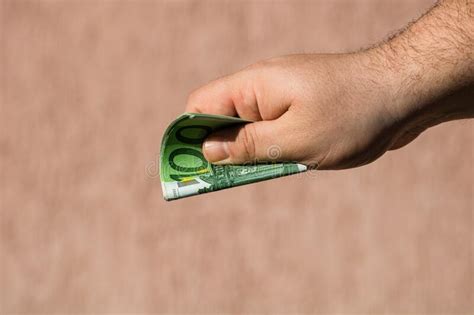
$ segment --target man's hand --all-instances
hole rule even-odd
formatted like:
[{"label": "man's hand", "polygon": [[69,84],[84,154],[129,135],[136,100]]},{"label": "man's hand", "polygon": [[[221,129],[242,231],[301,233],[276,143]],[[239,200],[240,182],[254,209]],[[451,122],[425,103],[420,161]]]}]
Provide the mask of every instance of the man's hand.
[{"label": "man's hand", "polygon": [[[388,150],[398,148],[408,143],[428,127],[450,119],[472,117],[473,110],[472,105],[447,104],[438,101],[441,97],[473,83],[472,34],[469,28],[462,37],[458,34],[464,23],[467,29],[472,17],[472,3],[452,0],[444,2],[390,42],[357,53],[332,55],[296,55],[273,59],[259,63],[230,76],[215,81],[193,92],[188,99],[187,111],[236,116],[254,121],[241,127],[221,130],[209,137],[203,145],[204,154],[209,161],[217,164],[240,163],[272,160],[268,153],[269,148],[277,146],[282,150],[278,160],[295,161],[321,169],[338,169],[360,166],[375,160]],[[434,27],[440,39],[426,38],[435,36],[426,27]],[[457,9],[470,10],[465,12],[454,14]],[[451,26],[444,28],[439,20]],[[460,24],[461,28],[450,27]],[[449,41],[439,42],[448,37]]]},{"label": "man's hand", "polygon": [[367,68],[360,60],[360,55],[298,55],[274,59],[260,63],[228,77],[215,81],[191,94],[186,111],[237,116],[256,122],[241,127],[219,131],[208,138],[204,145],[204,154],[209,161],[216,163],[239,163],[270,160],[266,150],[273,146],[281,147],[281,160],[297,161],[309,165],[316,165],[320,168],[342,168],[365,164],[375,159],[386,151],[398,137],[396,125],[398,118],[395,110],[390,109],[392,94],[384,85],[383,73],[378,70]]}]

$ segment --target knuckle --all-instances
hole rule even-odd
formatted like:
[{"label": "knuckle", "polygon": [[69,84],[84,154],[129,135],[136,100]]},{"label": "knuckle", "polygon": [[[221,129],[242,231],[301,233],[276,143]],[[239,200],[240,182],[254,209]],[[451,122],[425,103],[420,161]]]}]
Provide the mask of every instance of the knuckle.
[{"label": "knuckle", "polygon": [[200,93],[200,90],[198,89],[196,89],[189,94],[187,98],[187,103],[188,105],[192,105],[196,104]]},{"label": "knuckle", "polygon": [[247,73],[256,70],[260,69],[263,65],[263,61],[259,61],[259,62],[254,63],[247,66],[241,71],[243,73]]},{"label": "knuckle", "polygon": [[273,65],[278,62],[278,57],[274,57],[272,58],[261,60],[249,66],[248,67],[249,70],[259,70]]},{"label": "knuckle", "polygon": [[237,90],[234,94],[234,103],[237,105],[245,107],[251,107],[252,104],[253,106],[254,100],[254,95],[252,90],[251,87],[247,85],[242,88]]}]

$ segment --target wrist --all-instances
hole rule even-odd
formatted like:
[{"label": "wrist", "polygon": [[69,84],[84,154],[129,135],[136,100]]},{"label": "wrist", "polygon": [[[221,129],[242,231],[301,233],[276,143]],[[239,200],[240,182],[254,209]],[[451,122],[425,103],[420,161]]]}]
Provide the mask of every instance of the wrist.
[{"label": "wrist", "polygon": [[413,95],[407,91],[406,71],[395,57],[392,52],[388,51],[385,47],[378,46],[357,53],[355,54],[360,73],[365,77],[364,80],[371,83],[371,89],[376,90],[371,92],[377,94],[377,101],[373,106],[382,106],[385,111],[396,121],[402,121],[408,116],[414,103]]},{"label": "wrist", "polygon": [[421,126],[425,129],[443,122],[455,119],[474,118],[474,108],[467,99],[472,99],[474,83],[473,62],[471,58],[459,59],[458,64],[447,64],[440,63],[436,66],[424,64],[414,58],[405,48],[402,52],[396,45],[399,43],[385,43],[362,52],[368,69],[374,69],[376,79],[385,91],[386,98],[383,102],[390,115],[395,119],[399,129],[409,129]]},{"label": "wrist", "polygon": [[[469,12],[473,9],[474,5],[462,1],[446,0],[438,3],[431,11],[398,35],[366,52],[384,75],[386,84],[390,87],[394,104],[403,116],[422,111],[426,109],[433,110],[430,106],[438,100],[474,83],[474,52],[473,48],[474,36],[474,29]],[[444,107],[445,111],[450,109]]]}]

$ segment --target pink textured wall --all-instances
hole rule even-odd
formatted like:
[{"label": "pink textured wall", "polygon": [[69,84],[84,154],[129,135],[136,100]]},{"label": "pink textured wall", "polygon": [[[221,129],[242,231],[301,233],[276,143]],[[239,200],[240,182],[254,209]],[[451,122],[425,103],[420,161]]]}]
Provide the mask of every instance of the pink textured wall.
[{"label": "pink textured wall", "polygon": [[163,201],[159,179],[146,176],[145,167],[156,159],[162,134],[168,123],[183,111],[188,92],[212,79],[237,70],[262,58],[297,52],[340,52],[373,43],[422,13],[433,2],[429,0],[243,1],[25,1],[1,0],[0,5],[1,58],[0,167],[0,313],[97,312],[214,312],[307,312],[455,313],[474,309],[473,260],[473,155],[474,133],[472,121],[452,122],[429,130],[408,147],[385,155],[380,161],[360,169],[299,175],[169,203]]}]

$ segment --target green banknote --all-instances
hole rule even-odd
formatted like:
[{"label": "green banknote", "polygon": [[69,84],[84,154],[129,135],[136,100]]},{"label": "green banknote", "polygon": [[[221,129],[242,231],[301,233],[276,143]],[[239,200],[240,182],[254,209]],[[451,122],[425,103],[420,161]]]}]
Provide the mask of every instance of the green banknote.
[{"label": "green banknote", "polygon": [[[208,162],[203,155],[201,147],[205,138],[215,130],[235,125],[248,123],[249,121],[234,117],[193,113],[185,113],[172,122],[165,132],[161,145],[160,160],[160,176],[164,199],[171,200],[256,182],[306,171],[307,167],[301,164],[289,163],[271,163],[236,165],[215,165]],[[269,152],[270,158],[273,152]]]}]

